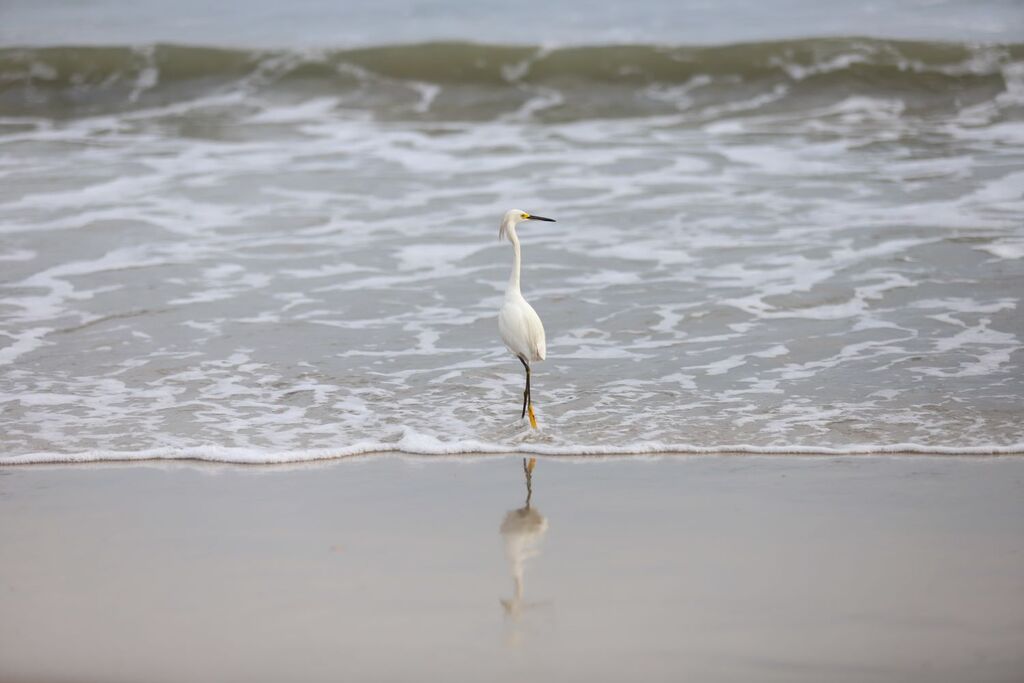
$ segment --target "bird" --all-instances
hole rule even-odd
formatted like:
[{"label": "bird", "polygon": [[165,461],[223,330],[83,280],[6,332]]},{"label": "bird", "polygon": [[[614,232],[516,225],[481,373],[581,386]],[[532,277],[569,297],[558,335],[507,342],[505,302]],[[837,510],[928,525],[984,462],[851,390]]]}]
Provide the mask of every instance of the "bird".
[{"label": "bird", "polygon": [[516,226],[524,221],[557,222],[553,219],[510,208],[504,215],[499,228],[498,241],[506,239],[512,244],[514,256],[511,272],[498,318],[498,329],[505,346],[519,359],[525,369],[526,377],[521,419],[528,415],[532,429],[537,429],[537,422],[532,405],[531,386],[531,363],[543,361],[546,355],[546,343],[544,327],[540,318],[534,309],[523,297],[520,286],[521,249]]}]

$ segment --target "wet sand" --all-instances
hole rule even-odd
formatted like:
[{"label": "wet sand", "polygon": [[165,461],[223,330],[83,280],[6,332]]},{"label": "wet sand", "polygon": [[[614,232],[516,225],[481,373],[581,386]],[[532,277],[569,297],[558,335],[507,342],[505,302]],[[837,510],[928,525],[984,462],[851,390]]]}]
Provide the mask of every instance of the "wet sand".
[{"label": "wet sand", "polygon": [[1018,681],[1024,679],[1024,459],[963,457],[669,457],[658,459],[539,459],[529,507],[520,457],[448,459],[378,456],[294,467],[258,467],[157,463],[0,468],[0,681],[680,681]]}]

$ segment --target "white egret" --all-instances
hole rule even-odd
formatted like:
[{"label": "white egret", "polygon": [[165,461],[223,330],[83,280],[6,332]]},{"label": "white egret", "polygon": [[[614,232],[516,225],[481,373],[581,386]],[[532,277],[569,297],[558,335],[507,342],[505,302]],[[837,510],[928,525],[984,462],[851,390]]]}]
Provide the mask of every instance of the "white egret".
[{"label": "white egret", "polygon": [[506,346],[523,364],[526,374],[526,381],[521,418],[529,414],[531,427],[536,429],[537,423],[532,404],[530,383],[531,371],[530,363],[544,361],[546,354],[546,343],[543,325],[537,313],[522,295],[520,287],[521,250],[516,228],[519,223],[529,220],[555,222],[554,219],[530,214],[521,210],[511,209],[505,213],[499,228],[499,240],[507,238],[512,244],[514,253],[513,266],[498,319],[499,332]]}]

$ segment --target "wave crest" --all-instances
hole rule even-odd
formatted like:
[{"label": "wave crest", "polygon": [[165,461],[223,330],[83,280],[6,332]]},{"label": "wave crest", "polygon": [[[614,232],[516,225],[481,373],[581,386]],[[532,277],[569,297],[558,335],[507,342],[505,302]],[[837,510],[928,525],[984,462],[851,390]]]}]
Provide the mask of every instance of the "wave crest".
[{"label": "wave crest", "polygon": [[[241,50],[182,46],[9,48],[0,50],[0,115],[70,117],[151,107],[228,93],[341,97],[343,107],[368,110],[382,117],[484,119],[515,111],[540,92],[558,93],[545,115],[563,120],[651,115],[700,107],[729,112],[730,103],[768,98],[776,108],[817,106],[856,96],[902,99],[909,114],[922,114],[986,102],[1019,88],[1024,44],[994,46],[849,38],[828,38],[704,47],[621,45],[556,48],[448,43],[382,46],[332,51]],[[429,106],[421,106],[424,84],[434,88]]]}]

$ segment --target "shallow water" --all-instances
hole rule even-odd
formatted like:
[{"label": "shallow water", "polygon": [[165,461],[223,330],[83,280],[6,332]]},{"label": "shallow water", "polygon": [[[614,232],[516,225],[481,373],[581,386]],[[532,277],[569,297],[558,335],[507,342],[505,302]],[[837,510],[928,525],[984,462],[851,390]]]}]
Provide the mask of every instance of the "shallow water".
[{"label": "shallow water", "polygon": [[[701,48],[628,47],[554,48],[435,44],[350,50],[209,50],[168,46],[133,48],[25,48],[0,50],[0,456],[9,462],[126,457],[188,457],[259,462],[303,459],[385,449],[427,453],[525,450],[549,453],[651,452],[668,450],[1018,452],[1024,449],[1021,296],[1024,286],[1024,46],[900,42],[849,38]],[[519,422],[522,369],[497,338],[496,317],[511,260],[510,246],[496,242],[498,217],[510,206],[556,217],[558,224],[523,225],[524,291],[547,325],[548,360],[534,369],[534,395],[541,431]]]}]

